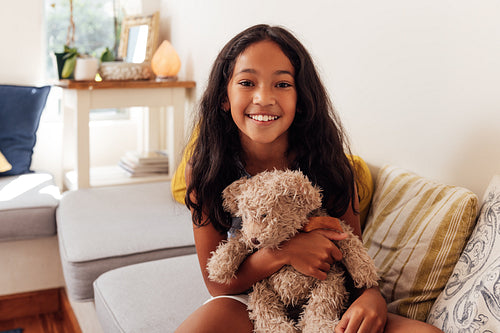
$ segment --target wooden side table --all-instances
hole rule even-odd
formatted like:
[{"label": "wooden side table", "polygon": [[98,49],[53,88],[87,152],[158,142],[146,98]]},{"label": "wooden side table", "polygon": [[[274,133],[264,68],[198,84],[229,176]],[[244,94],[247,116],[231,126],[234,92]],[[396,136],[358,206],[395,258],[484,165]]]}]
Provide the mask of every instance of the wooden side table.
[{"label": "wooden side table", "polygon": [[[154,81],[78,81],[64,80],[55,85],[61,87],[63,92],[63,176],[65,188],[74,189],[134,182],[141,182],[163,180],[170,178],[173,174],[176,166],[180,161],[184,140],[184,113],[188,105],[187,91],[195,87],[195,82],[189,81],[160,82]],[[161,149],[167,151],[169,158],[169,171],[168,176],[156,177],[142,177],[134,178],[116,174],[121,170],[116,166],[105,168],[95,169],[90,167],[89,136],[89,114],[91,109],[108,108],[119,108],[121,107],[148,107],[143,138],[143,149],[148,151]]]}]

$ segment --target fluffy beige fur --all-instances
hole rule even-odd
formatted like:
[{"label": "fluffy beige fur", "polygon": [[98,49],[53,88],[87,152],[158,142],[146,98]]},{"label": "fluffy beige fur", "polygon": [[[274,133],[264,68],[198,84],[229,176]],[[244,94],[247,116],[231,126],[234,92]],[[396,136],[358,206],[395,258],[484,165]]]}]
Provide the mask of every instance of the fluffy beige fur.
[{"label": "fluffy beige fur", "polygon": [[[207,266],[210,279],[220,283],[227,283],[233,278],[242,261],[253,251],[267,247],[278,248],[282,242],[294,236],[308,221],[308,217],[318,213],[321,203],[320,189],[313,186],[307,178],[299,171],[281,171],[275,170],[261,173],[251,178],[243,178],[234,182],[223,191],[224,208],[235,216],[242,217],[242,228],[236,237],[222,243],[218,247],[212,254]],[[255,284],[250,294],[249,314],[254,324],[255,332],[283,333],[288,332],[302,332],[306,333],[333,332],[348,299],[348,293],[345,287],[344,276],[344,266],[351,275],[356,287],[371,287],[377,285],[378,278],[377,270],[358,237],[353,234],[350,227],[342,223],[345,232],[350,236],[346,239],[335,243],[343,253],[342,264],[333,264],[326,280],[322,281],[299,273],[290,266],[286,266],[266,279]],[[297,323],[288,317],[286,306],[304,305]]]}]

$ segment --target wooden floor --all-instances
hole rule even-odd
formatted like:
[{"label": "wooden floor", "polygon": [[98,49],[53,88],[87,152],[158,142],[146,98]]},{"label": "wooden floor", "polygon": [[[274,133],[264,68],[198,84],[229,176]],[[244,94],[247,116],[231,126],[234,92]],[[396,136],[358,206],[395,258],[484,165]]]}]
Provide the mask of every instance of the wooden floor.
[{"label": "wooden floor", "polygon": [[81,333],[80,329],[63,288],[54,289],[24,293],[14,295],[0,296],[0,331],[22,328],[24,333]]},{"label": "wooden floor", "polygon": [[21,328],[23,329],[23,333],[70,333],[64,326],[62,317],[60,313],[51,313],[47,314],[43,314],[25,317],[17,318],[9,320],[4,321],[0,321],[0,332],[6,330]]}]

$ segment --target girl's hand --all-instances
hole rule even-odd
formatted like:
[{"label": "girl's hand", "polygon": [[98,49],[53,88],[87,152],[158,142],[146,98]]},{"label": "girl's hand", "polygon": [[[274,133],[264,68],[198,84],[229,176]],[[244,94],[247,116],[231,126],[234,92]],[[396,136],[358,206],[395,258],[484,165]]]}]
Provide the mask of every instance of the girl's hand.
[{"label": "girl's hand", "polygon": [[284,260],[285,264],[291,265],[298,271],[306,275],[314,277],[322,280],[326,279],[330,267],[334,262],[342,259],[342,254],[332,240],[340,240],[345,238],[345,234],[341,234],[336,231],[325,229],[317,229],[310,232],[301,232],[291,239],[285,242],[280,246],[279,255],[284,256]]},{"label": "girl's hand", "polygon": [[366,290],[356,299],[343,315],[335,330],[335,333],[372,333],[383,332],[387,319],[387,305],[378,288],[374,287]]},{"label": "girl's hand", "polygon": [[324,229],[336,231],[339,233],[343,233],[343,230],[340,224],[340,220],[336,218],[328,216],[315,216],[308,218],[309,222],[308,222],[301,231],[308,232],[318,229]]}]

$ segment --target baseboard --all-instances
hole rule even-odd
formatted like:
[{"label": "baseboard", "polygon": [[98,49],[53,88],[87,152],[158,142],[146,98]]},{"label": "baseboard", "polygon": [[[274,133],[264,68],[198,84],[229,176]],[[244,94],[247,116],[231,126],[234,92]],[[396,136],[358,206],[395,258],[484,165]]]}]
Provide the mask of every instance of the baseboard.
[{"label": "baseboard", "polygon": [[59,311],[60,307],[60,300],[59,289],[50,289],[48,290],[43,290],[10,295],[0,296],[0,320],[8,320],[16,318],[36,315],[55,312]]},{"label": "baseboard", "polygon": [[67,296],[64,288],[56,288],[54,289],[41,290],[10,295],[0,296],[0,321],[5,321],[25,317],[35,316],[52,313],[58,313],[61,315],[65,332],[78,333],[82,333]]}]

